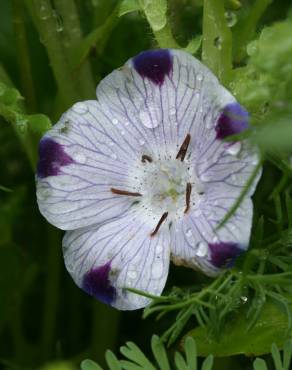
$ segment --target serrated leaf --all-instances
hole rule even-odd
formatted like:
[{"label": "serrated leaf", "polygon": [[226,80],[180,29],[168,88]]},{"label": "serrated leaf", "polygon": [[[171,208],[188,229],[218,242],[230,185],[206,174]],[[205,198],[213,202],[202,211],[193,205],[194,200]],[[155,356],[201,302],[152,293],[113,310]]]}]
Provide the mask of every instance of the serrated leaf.
[{"label": "serrated leaf", "polygon": [[196,341],[198,354],[200,356],[206,356],[211,353],[215,356],[230,356],[238,354],[253,355],[261,355],[270,352],[271,343],[275,342],[277,346],[282,349],[288,335],[287,331],[288,323],[287,315],[274,303],[268,301],[264,306],[257,321],[251,330],[247,331],[248,322],[246,319],[247,312],[245,308],[238,311],[234,316],[226,325],[218,342],[213,338],[211,338],[206,328],[199,327],[191,331],[188,335],[193,337]]},{"label": "serrated leaf", "polygon": [[153,336],[151,342],[151,348],[157,363],[159,366],[161,370],[170,370],[170,368],[166,352],[165,348],[163,344],[163,343],[158,336],[154,335]]},{"label": "serrated leaf", "polygon": [[128,342],[127,341],[126,346],[121,346],[120,351],[124,356],[140,365],[146,369],[152,370],[156,370],[155,369],[152,364],[140,349],[137,345],[132,342]]},{"label": "serrated leaf", "polygon": [[138,0],[123,0],[121,4],[120,3],[119,14],[118,12],[119,17],[132,12],[142,10]]},{"label": "serrated leaf", "polygon": [[81,370],[103,370],[98,364],[93,361],[89,359],[84,359],[86,360],[82,361],[81,366]]}]

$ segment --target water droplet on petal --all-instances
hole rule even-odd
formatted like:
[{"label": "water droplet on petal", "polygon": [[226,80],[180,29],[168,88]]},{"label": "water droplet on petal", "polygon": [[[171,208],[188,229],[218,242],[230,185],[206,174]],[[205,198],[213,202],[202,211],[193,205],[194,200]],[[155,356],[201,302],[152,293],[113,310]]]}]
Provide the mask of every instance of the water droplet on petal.
[{"label": "water droplet on petal", "polygon": [[232,144],[228,144],[226,150],[227,153],[234,156],[238,154],[240,152],[241,148],[241,144],[240,142],[236,142]]},{"label": "water droplet on petal", "polygon": [[127,126],[129,125],[129,121],[127,121],[124,123],[126,127]]},{"label": "water droplet on petal", "polygon": [[142,147],[145,143],[146,142],[142,139],[141,140],[140,138],[139,143]]},{"label": "water droplet on petal", "polygon": [[157,261],[159,262],[154,263],[152,267],[152,277],[155,278],[160,278],[162,274],[163,270],[163,263],[161,261]]},{"label": "water droplet on petal", "polygon": [[135,270],[131,270],[129,271],[128,272],[128,277],[131,279],[136,279],[138,274],[137,275],[137,271]]},{"label": "water droplet on petal", "polygon": [[191,229],[188,229],[186,232],[186,236],[189,237],[193,236],[192,235],[192,233]]},{"label": "water droplet on petal", "polygon": [[162,245],[158,244],[156,247],[156,251],[157,253],[161,253],[163,249]]},{"label": "water droplet on petal", "polygon": [[203,75],[199,73],[196,75],[196,80],[198,81],[202,81],[203,79]]},{"label": "water droplet on petal", "polygon": [[74,104],[72,108],[73,111],[79,114],[85,114],[89,110],[87,105],[85,103],[79,102],[75,104]]},{"label": "water droplet on petal", "polygon": [[139,116],[141,122],[145,127],[150,128],[156,128],[159,124],[159,120],[153,117],[159,117],[158,111],[157,113],[156,110],[158,110],[154,107],[150,106],[149,108],[149,112],[145,110],[145,108],[140,111]]},{"label": "water droplet on petal", "polygon": [[123,135],[125,135],[125,131],[123,129],[121,132],[121,135],[125,136]]},{"label": "water droplet on petal", "polygon": [[170,115],[175,115],[176,113],[176,109],[175,108],[171,108],[169,112]]},{"label": "water droplet on petal", "polygon": [[114,153],[112,153],[111,156],[112,159],[116,160],[117,159],[117,155]]},{"label": "water droplet on petal", "polygon": [[208,249],[208,247],[206,243],[204,242],[200,242],[197,244],[197,248],[196,255],[199,257],[205,257],[207,253]]},{"label": "water droplet on petal", "polygon": [[82,164],[86,162],[86,155],[85,157],[84,153],[80,152],[77,152],[73,154],[73,159],[77,162]]},{"label": "water droplet on petal", "polygon": [[113,120],[112,118],[112,123],[115,125],[119,124],[118,123],[118,121],[115,117]]}]

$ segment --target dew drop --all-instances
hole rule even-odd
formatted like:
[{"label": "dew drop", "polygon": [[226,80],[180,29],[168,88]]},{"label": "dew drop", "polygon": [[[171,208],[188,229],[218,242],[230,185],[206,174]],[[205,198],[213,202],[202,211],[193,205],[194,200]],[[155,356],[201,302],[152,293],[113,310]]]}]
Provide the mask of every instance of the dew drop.
[{"label": "dew drop", "polygon": [[157,253],[161,253],[163,249],[162,245],[158,244],[156,247],[156,251]]},{"label": "dew drop", "polygon": [[129,125],[129,121],[127,121],[124,123],[126,127],[127,126]]},{"label": "dew drop", "polygon": [[115,125],[119,124],[118,123],[118,121],[115,117],[113,120],[112,118],[112,123]]},{"label": "dew drop", "polygon": [[154,264],[152,267],[152,276],[153,278],[157,278],[161,277],[161,276],[163,269],[163,263],[159,261],[155,263]]},{"label": "dew drop", "polygon": [[230,145],[229,143],[226,149],[226,152],[231,155],[235,156],[240,152],[241,148],[241,144],[240,142],[236,142]]},{"label": "dew drop", "polygon": [[223,49],[222,48],[222,41],[221,37],[218,36],[218,38],[217,36],[214,40],[214,46],[219,50]]},{"label": "dew drop", "polygon": [[42,20],[45,20],[49,18],[51,14],[49,5],[48,5],[47,1],[41,1],[39,9],[39,15]]},{"label": "dew drop", "polygon": [[146,142],[142,139],[141,140],[140,138],[139,143],[142,147],[145,143]]},{"label": "dew drop", "polygon": [[248,297],[246,296],[241,296],[240,298],[243,304],[247,303],[248,299]]},{"label": "dew drop", "polygon": [[74,112],[78,113],[79,114],[85,114],[89,110],[87,105],[85,103],[79,102],[75,104],[74,104],[72,108]]},{"label": "dew drop", "polygon": [[73,155],[73,159],[77,162],[82,164],[86,162],[86,156],[81,152],[77,152]]},{"label": "dew drop", "polygon": [[203,79],[203,75],[199,73],[196,75],[196,80],[198,81],[202,81]]},{"label": "dew drop", "polygon": [[189,237],[193,236],[192,235],[192,233],[191,229],[188,229],[186,232],[186,236]]},{"label": "dew drop", "polygon": [[57,32],[62,32],[63,30],[63,21],[60,15],[55,11],[53,11],[53,17],[55,21],[55,27]]},{"label": "dew drop", "polygon": [[227,26],[231,28],[231,27],[235,26],[235,25],[237,22],[237,17],[235,13],[230,10],[225,12],[225,17],[227,22]]},{"label": "dew drop", "polygon": [[169,114],[173,116],[174,115],[176,114],[176,109],[175,108],[171,108],[169,112]]},{"label": "dew drop", "polygon": [[[155,117],[157,116],[157,112],[155,112],[155,108],[151,108],[152,111],[153,109],[153,113],[152,115],[150,113],[152,112],[148,112],[142,109],[139,114],[139,117],[141,122],[145,127],[150,128],[156,128],[159,124],[159,120],[157,119],[150,118],[152,117],[150,116]],[[150,107],[149,108],[150,110]]]},{"label": "dew drop", "polygon": [[136,279],[138,274],[137,275],[137,271],[135,270],[131,270],[129,271],[128,272],[128,277],[131,279]]},{"label": "dew drop", "polygon": [[123,129],[121,132],[122,137],[123,136],[125,135],[125,131]]},{"label": "dew drop", "polygon": [[208,247],[206,243],[204,242],[200,242],[197,244],[197,248],[196,255],[199,257],[205,257],[207,253]]}]

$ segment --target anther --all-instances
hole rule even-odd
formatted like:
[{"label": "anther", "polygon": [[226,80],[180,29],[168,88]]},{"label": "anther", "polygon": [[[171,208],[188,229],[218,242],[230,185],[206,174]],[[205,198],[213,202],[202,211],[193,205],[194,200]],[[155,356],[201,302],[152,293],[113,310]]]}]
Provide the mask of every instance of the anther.
[{"label": "anther", "polygon": [[154,230],[150,235],[152,237],[156,235],[160,228],[162,224],[166,219],[168,215],[168,212],[165,212],[161,217],[157,225]]},{"label": "anther", "polygon": [[147,155],[142,155],[142,162],[144,163],[148,162],[147,161],[151,163],[153,161],[151,157]]},{"label": "anther", "polygon": [[112,188],[110,189],[112,193],[119,195],[134,196],[142,196],[142,194],[137,192],[129,192],[127,191],[114,188]]},{"label": "anther", "polygon": [[191,137],[190,133],[189,135],[188,133],[180,148],[176,157],[176,159],[180,159],[183,163],[190,141]]},{"label": "anther", "polygon": [[187,213],[190,207],[190,199],[191,195],[192,187],[191,183],[187,183],[186,190],[186,207],[184,211],[185,215]]}]

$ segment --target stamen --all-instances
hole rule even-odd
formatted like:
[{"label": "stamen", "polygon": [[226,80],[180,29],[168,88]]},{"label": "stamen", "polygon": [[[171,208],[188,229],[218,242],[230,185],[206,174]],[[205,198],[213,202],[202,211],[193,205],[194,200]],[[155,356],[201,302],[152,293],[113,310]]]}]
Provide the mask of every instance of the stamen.
[{"label": "stamen", "polygon": [[185,215],[189,210],[190,206],[190,199],[191,195],[192,187],[191,183],[187,183],[186,190],[186,207],[184,211]]},{"label": "stamen", "polygon": [[110,189],[112,193],[119,195],[134,196],[142,196],[142,194],[137,192],[129,192],[127,191],[114,188],[112,188]]},{"label": "stamen", "polygon": [[187,135],[185,139],[180,148],[176,157],[176,159],[180,159],[183,163],[188,147],[190,142],[191,136],[192,135],[188,134]]},{"label": "stamen", "polygon": [[160,228],[162,224],[166,219],[168,215],[168,212],[165,212],[161,217],[157,225],[154,230],[150,235],[152,237],[156,235]]},{"label": "stamen", "polygon": [[151,163],[153,161],[151,157],[147,155],[142,155],[142,162],[144,163],[148,162],[147,161]]}]

